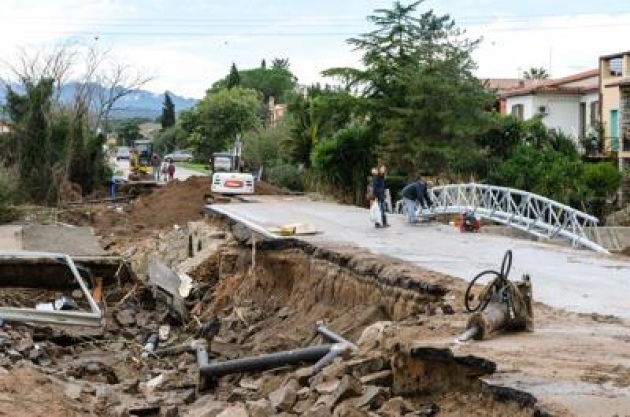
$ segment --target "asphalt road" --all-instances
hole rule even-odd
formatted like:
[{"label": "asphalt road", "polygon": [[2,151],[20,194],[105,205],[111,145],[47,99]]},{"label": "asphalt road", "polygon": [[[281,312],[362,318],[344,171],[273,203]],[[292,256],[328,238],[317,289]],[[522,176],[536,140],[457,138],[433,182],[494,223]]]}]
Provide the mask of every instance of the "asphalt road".
[{"label": "asphalt road", "polygon": [[[183,181],[192,176],[206,176],[206,174],[201,173],[183,168],[176,164],[176,168],[174,176],[175,179]],[[130,167],[128,160],[124,160],[116,161],[114,157],[111,162],[116,168],[122,172],[123,177],[127,178],[129,173]]]},{"label": "asphalt road", "polygon": [[630,299],[627,294],[630,283],[630,259],[600,254],[591,251],[488,234],[462,234],[454,227],[431,222],[413,226],[407,225],[401,215],[390,216],[392,227],[385,229],[377,229],[370,223],[368,210],[355,207],[328,203],[307,201],[300,198],[269,198],[257,197],[258,203],[213,205],[207,207],[266,229],[294,223],[302,223],[311,225],[323,233],[299,238],[310,241],[348,244],[364,248],[374,253],[392,256],[432,270],[469,280],[482,271],[488,269],[498,270],[505,251],[511,248],[514,258],[510,278],[516,279],[527,273],[531,276],[535,299],[551,306],[581,313],[597,313],[630,319]]}]

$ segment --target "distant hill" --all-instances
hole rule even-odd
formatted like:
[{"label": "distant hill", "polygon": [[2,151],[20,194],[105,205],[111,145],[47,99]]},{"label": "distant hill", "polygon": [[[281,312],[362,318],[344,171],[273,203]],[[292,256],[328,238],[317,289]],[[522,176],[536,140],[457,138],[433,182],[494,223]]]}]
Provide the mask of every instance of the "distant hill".
[{"label": "distant hill", "polygon": [[[155,93],[145,90],[140,89],[124,97],[117,102],[114,110],[111,115],[112,118],[120,119],[137,118],[144,118],[155,119],[161,115],[164,98],[164,93]],[[174,104],[176,112],[189,109],[195,105],[199,100],[180,96],[175,93],[168,91]],[[61,101],[70,102],[74,96],[77,87],[77,83],[68,83],[62,87],[61,96]],[[6,101],[6,89],[3,85],[0,89],[0,105],[4,105]],[[21,86],[11,86],[17,91],[21,90]],[[97,88],[103,88],[98,85]]]}]

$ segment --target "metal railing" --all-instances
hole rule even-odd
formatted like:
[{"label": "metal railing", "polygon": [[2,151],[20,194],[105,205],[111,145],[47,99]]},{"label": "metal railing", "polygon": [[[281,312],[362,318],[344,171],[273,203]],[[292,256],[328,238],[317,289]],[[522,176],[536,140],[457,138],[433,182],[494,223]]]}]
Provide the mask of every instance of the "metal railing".
[{"label": "metal railing", "polygon": [[597,242],[593,241],[590,237],[599,222],[597,218],[568,206],[542,196],[517,189],[482,184],[471,183],[467,184],[455,184],[432,187],[429,192],[433,205],[430,209],[419,208],[416,214],[420,217],[426,217],[438,214],[460,214],[467,210],[472,210],[476,216],[515,228],[536,236],[552,239],[562,239],[569,240],[574,247],[580,245],[598,252],[605,253],[610,253]]}]

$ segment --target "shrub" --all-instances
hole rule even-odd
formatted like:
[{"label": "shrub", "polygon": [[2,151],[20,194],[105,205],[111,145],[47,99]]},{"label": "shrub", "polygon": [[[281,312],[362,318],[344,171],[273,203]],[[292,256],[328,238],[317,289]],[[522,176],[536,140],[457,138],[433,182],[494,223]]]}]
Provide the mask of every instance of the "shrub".
[{"label": "shrub", "polygon": [[286,188],[293,191],[304,191],[304,184],[302,174],[297,166],[286,163],[281,163],[274,166],[270,167],[267,173],[267,178],[270,183],[279,187]]},{"label": "shrub", "polygon": [[0,224],[8,223],[17,219],[19,214],[17,209],[14,206],[17,196],[16,178],[11,173],[4,169],[0,170]]}]

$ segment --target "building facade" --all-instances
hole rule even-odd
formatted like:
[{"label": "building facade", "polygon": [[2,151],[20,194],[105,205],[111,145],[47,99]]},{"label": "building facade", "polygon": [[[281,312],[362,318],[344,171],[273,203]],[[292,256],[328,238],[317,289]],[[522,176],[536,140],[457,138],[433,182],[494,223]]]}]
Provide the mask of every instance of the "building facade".
[{"label": "building facade", "polygon": [[578,142],[583,139],[595,136],[599,120],[599,71],[596,69],[558,79],[550,80],[539,80],[526,87],[505,92],[503,96],[505,103],[505,113],[513,115],[521,120],[527,120],[537,116],[541,118],[542,122],[550,131],[561,132],[573,138]]},{"label": "building facade", "polygon": [[602,128],[604,134],[604,139],[612,152],[616,153],[619,160],[620,169],[630,168],[630,51],[616,54],[603,56],[599,59]]}]

